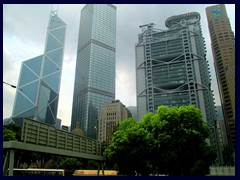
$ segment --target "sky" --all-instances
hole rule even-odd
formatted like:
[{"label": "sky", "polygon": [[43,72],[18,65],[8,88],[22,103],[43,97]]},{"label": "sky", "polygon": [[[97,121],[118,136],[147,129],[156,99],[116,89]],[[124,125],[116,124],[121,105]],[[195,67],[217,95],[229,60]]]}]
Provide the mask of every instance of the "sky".
[{"label": "sky", "polygon": [[[57,5],[45,4],[3,4],[3,81],[17,86],[20,69],[22,62],[31,58],[35,57],[44,53],[44,49],[49,18],[51,10],[58,10],[58,16],[67,24],[64,53],[62,73],[59,100],[57,117],[62,120],[62,125],[70,126],[71,122],[72,105],[75,71],[77,48],[77,44],[81,10],[85,4],[61,4]],[[211,45],[205,10],[206,7],[216,4],[125,4],[114,4],[117,8],[116,66],[116,99],[119,99],[125,106],[136,106],[136,87],[135,64],[135,45],[137,41],[138,34],[141,33],[140,25],[151,23],[156,24],[154,28],[166,30],[165,21],[169,16],[178,15],[190,12],[198,12],[201,16],[201,25],[206,44],[207,54],[207,58],[209,62],[212,80],[212,87],[214,94],[216,105],[220,105],[219,95],[217,86],[212,54]],[[7,85],[3,84],[3,119],[11,117],[15,96],[16,90]],[[232,29],[235,35],[235,4],[226,4],[226,7]]]}]

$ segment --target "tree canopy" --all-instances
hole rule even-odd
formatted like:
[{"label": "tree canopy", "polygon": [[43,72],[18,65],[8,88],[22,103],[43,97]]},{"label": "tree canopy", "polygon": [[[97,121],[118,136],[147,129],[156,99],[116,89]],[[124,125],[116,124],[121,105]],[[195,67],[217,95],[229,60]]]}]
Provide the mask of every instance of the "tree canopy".
[{"label": "tree canopy", "polygon": [[3,141],[8,141],[17,140],[19,141],[21,137],[21,130],[20,126],[16,125],[18,124],[13,123],[9,123],[9,124],[3,126]]},{"label": "tree canopy", "polygon": [[[141,127],[140,126],[133,118],[131,118],[121,122],[118,129],[113,135],[113,137],[111,142],[109,146],[105,149],[104,153],[107,159],[111,159],[118,164],[119,175],[125,175],[123,174],[131,175],[135,175],[135,170],[138,174],[138,172],[144,173],[148,170],[147,169],[145,165],[148,162],[144,161],[138,161],[144,156],[148,156],[145,151],[151,151],[152,146],[154,146],[154,140],[151,133],[150,133],[145,129]],[[148,160],[148,158],[144,159]]]},{"label": "tree canopy", "polygon": [[152,173],[156,174],[175,175],[205,175],[209,173],[209,167],[216,157],[216,153],[206,141],[209,135],[210,131],[209,127],[204,123],[200,110],[192,105],[187,106],[175,107],[168,108],[164,106],[159,106],[156,113],[147,113],[140,122],[137,122],[132,118],[120,122],[117,131],[113,133],[112,139],[108,147],[105,149],[104,154],[106,160],[114,162],[117,166],[119,174],[130,175],[148,175]]}]

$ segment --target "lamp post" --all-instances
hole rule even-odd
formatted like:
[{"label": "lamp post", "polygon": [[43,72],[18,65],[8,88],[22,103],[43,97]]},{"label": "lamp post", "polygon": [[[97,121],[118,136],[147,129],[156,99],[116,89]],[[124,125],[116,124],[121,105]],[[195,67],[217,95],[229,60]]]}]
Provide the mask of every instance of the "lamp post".
[{"label": "lamp post", "polygon": [[94,128],[96,131],[96,140],[98,140],[98,129],[95,125]]},{"label": "lamp post", "polygon": [[96,131],[96,143],[99,144],[99,150],[100,156],[102,154],[101,149],[101,143],[98,139],[98,130],[97,126],[94,126],[94,128]]},{"label": "lamp post", "polygon": [[3,84],[5,84],[11,86],[12,88],[16,88],[16,86],[5,82],[3,80]]}]

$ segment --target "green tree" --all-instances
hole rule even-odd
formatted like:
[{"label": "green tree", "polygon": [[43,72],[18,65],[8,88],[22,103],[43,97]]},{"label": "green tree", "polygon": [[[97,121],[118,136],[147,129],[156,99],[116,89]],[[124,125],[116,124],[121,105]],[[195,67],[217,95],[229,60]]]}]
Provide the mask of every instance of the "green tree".
[{"label": "green tree", "polygon": [[148,173],[149,168],[148,163],[149,158],[148,157],[150,153],[146,154],[147,150],[149,153],[154,144],[154,140],[151,134],[147,132],[144,128],[140,128],[138,123],[132,117],[119,123],[118,130],[113,134],[112,139],[109,146],[105,149],[104,154],[106,160],[115,162],[117,165],[117,169],[120,175],[135,175],[144,174]]},{"label": "green tree", "polygon": [[156,114],[149,113],[148,112],[138,124],[134,119],[128,119],[120,122],[118,129],[113,135],[112,140],[107,148],[105,149],[104,154],[107,160],[110,160],[116,163],[120,174],[129,175],[135,175],[135,173],[145,175],[152,173],[175,175],[205,175],[209,173],[209,167],[216,158],[216,153],[213,149],[206,141],[209,135],[210,129],[203,121],[201,111],[192,105],[187,106],[175,107],[168,108],[164,106],[159,106]]},{"label": "green tree", "polygon": [[[21,137],[21,130],[20,126],[16,125],[18,124],[13,123],[9,123],[9,124],[3,126],[3,141],[20,141]],[[19,163],[19,162],[18,158],[15,158],[15,162],[14,163],[18,165]],[[3,154],[3,158],[5,158],[6,154],[6,149]],[[18,151],[17,151],[15,156],[18,157]]]},{"label": "green tree", "polygon": [[[115,169],[115,165],[114,162],[106,159],[104,162],[104,169],[107,170],[114,170]],[[104,152],[107,147],[109,146],[110,142],[108,141],[105,141],[101,142],[101,152]]]},{"label": "green tree", "polygon": [[46,153],[34,152],[30,152],[29,155],[30,162],[36,165],[37,168],[46,168],[48,162],[52,159],[53,159],[54,155]]},{"label": "green tree", "polygon": [[9,129],[5,128],[3,128],[3,141],[7,141],[16,140],[16,133]]},{"label": "green tree", "polygon": [[[197,108],[192,105],[187,106],[175,107],[168,108],[164,106],[159,107],[156,114],[152,115],[151,121],[152,123],[152,132],[158,143],[153,161],[154,167],[157,167],[157,171],[160,173],[172,175],[204,175],[209,173],[209,167],[216,157],[215,153],[212,149],[206,142],[206,138],[208,138],[210,130],[208,126],[204,123],[202,118],[201,111]],[[196,169],[201,169],[201,171],[196,171]]]},{"label": "green tree", "polygon": [[9,124],[3,126],[3,141],[10,141],[15,140],[20,141],[21,137],[21,130],[20,126],[16,125],[18,124],[13,123],[9,123]]},{"label": "green tree", "polygon": [[57,162],[59,163],[56,166],[56,168],[68,170],[67,171],[68,174],[66,175],[72,175],[76,169],[81,169],[82,164],[83,163],[76,158],[66,157],[60,157]]}]

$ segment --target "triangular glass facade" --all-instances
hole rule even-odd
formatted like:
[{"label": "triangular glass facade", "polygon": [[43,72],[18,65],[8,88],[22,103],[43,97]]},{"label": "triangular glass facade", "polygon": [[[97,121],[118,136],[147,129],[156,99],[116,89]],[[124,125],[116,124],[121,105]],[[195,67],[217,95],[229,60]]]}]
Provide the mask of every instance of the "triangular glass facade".
[{"label": "triangular glass facade", "polygon": [[43,68],[43,72],[42,76],[44,77],[49,75],[50,74],[51,74],[56,71],[61,69],[52,61],[47,57],[45,57],[44,67]]},{"label": "triangular glass facade", "polygon": [[33,82],[33,81],[38,79],[38,75],[37,77],[36,74],[34,74],[32,70],[27,66],[26,65],[25,63],[22,64],[21,73],[19,85],[22,86],[24,86],[26,84]]},{"label": "triangular glass facade", "polygon": [[62,64],[62,61],[61,61],[63,54],[63,48],[59,49],[56,49],[58,50],[52,51],[47,53],[48,58],[52,60],[54,62],[59,66],[63,65]]},{"label": "triangular glass facade", "polygon": [[36,81],[35,81],[27,85],[26,85],[21,88],[21,92],[32,101],[32,103],[36,104],[37,93],[34,92],[37,92],[39,84],[39,80],[38,80]]},{"label": "triangular glass facade", "polygon": [[51,34],[49,34],[46,47],[46,52],[54,50],[61,47],[62,44]]},{"label": "triangular glass facade", "polygon": [[59,29],[53,30],[52,33],[56,39],[62,43],[64,42],[64,39],[65,35],[64,37],[65,32],[64,29],[60,28]]},{"label": "triangular glass facade", "polygon": [[18,92],[16,98],[15,106],[13,114],[13,118],[15,116],[19,117],[20,114],[26,111],[35,106],[27,97],[20,92]]},{"label": "triangular glass facade", "polygon": [[16,118],[26,118],[26,117],[50,124],[55,124],[57,113],[61,75],[63,57],[63,53],[65,36],[66,25],[57,15],[53,10],[51,13],[50,21],[47,34],[46,45],[44,54],[25,61],[22,64],[15,100],[12,116],[13,120]]},{"label": "triangular glass facade", "polygon": [[60,72],[55,72],[57,73],[52,74],[47,77],[46,77],[42,80],[47,84],[48,84],[49,87],[57,93],[59,93],[60,79],[59,81]]},{"label": "triangular glass facade", "polygon": [[41,55],[39,56],[26,61],[24,61],[25,65],[29,67],[34,73],[36,73],[37,76],[40,76],[40,72],[41,68],[40,68],[42,64],[43,56]]}]

